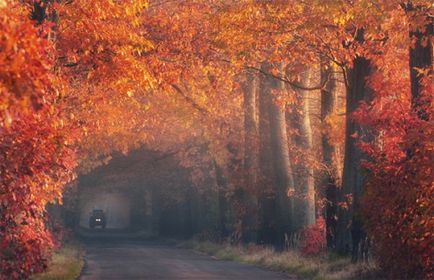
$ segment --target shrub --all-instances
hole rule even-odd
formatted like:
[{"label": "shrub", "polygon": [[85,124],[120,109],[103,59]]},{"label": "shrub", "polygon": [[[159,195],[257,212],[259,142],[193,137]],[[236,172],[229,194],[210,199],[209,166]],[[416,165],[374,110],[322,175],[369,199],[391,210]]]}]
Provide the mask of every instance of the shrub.
[{"label": "shrub", "polygon": [[325,228],[325,221],[323,217],[320,217],[315,224],[307,227],[303,229],[301,234],[300,249],[301,253],[306,256],[315,255],[322,251],[326,247]]}]

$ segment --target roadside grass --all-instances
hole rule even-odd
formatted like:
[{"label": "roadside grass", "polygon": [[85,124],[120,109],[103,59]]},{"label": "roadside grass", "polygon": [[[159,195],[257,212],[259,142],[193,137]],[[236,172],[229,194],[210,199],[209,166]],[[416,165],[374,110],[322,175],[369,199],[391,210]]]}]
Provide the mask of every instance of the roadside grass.
[{"label": "roadside grass", "polygon": [[222,260],[228,260],[252,264],[268,269],[276,271],[280,271],[294,274],[303,279],[324,280],[335,280],[339,279],[352,280],[360,279],[367,280],[374,280],[383,279],[379,269],[375,264],[364,264],[366,263],[353,264],[350,258],[344,257],[329,253],[325,253],[312,257],[305,257],[296,251],[276,252],[272,248],[254,245],[242,246],[231,246],[227,244],[221,244],[210,242],[189,241],[178,245],[183,248],[188,248],[208,254]]},{"label": "roadside grass", "polygon": [[83,250],[80,243],[76,241],[69,241],[61,245],[59,249],[54,252],[47,271],[43,273],[32,276],[31,280],[73,280],[77,278],[80,274],[84,264],[83,255]]}]

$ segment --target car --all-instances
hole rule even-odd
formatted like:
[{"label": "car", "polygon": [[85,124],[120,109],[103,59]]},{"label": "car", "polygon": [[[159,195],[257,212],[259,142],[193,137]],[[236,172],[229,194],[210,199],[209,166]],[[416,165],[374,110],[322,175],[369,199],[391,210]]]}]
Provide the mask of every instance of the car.
[{"label": "car", "polygon": [[96,209],[92,211],[92,212],[89,219],[89,226],[92,230],[93,229],[97,226],[100,226],[104,229],[106,226],[106,219],[104,211],[99,209]]}]

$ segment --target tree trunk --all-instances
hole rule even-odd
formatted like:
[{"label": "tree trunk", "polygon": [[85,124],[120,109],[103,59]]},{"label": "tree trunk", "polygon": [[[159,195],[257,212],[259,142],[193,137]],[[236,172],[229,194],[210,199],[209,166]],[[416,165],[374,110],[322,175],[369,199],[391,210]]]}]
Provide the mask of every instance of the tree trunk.
[{"label": "tree trunk", "polygon": [[[267,95],[270,100],[270,105],[269,109],[270,119],[271,144],[275,174],[276,203],[277,231],[277,244],[278,248],[282,249],[284,245],[285,233],[291,232],[292,228],[291,214],[292,206],[292,198],[288,197],[288,187],[294,188],[294,182],[289,157],[288,137],[287,133],[286,112],[286,107],[275,103],[273,97],[271,90],[273,89],[277,89],[284,92],[286,89],[284,82],[273,79],[271,81],[271,87],[267,90]],[[280,68],[280,72],[284,71]]]},{"label": "tree trunk", "polygon": [[244,163],[245,181],[245,188],[243,200],[245,211],[242,221],[242,238],[245,243],[253,242],[257,242],[257,210],[258,204],[256,195],[257,193],[257,187],[259,163],[258,159],[259,149],[259,125],[257,116],[258,112],[257,100],[258,84],[259,86],[257,74],[247,73],[247,78],[243,89],[244,93],[244,116],[245,138]]},{"label": "tree trunk", "polygon": [[336,111],[337,103],[337,91],[334,71],[335,69],[328,63],[323,60],[321,66],[321,84],[325,83],[325,87],[321,91],[321,121],[323,125],[323,129],[321,138],[323,153],[323,161],[327,168],[327,169],[324,173],[322,186],[325,186],[325,194],[326,204],[325,209],[326,231],[327,248],[335,248],[336,242],[336,230],[337,198],[337,187],[336,183],[337,173],[337,168],[333,161],[333,156],[336,152],[335,146],[331,143],[325,130],[326,125],[325,125],[327,116],[328,116]]},{"label": "tree trunk", "polygon": [[[271,92],[270,77],[266,75],[260,75],[259,108],[259,112],[258,116],[259,124],[259,163],[260,171],[258,181],[260,189],[260,195],[259,199],[260,209],[260,215],[259,219],[260,225],[259,236],[259,243],[276,244],[277,237],[276,202],[276,195],[274,187],[275,177],[272,151],[270,123],[270,108],[272,100],[270,97]],[[266,62],[261,67],[263,71],[269,71],[269,66]]]},{"label": "tree trunk", "polygon": [[[433,48],[431,40],[433,33],[433,28],[434,22],[433,17],[427,14],[428,9],[421,6],[414,6],[411,2],[404,6],[409,18],[410,30],[409,34],[410,38],[415,40],[415,45],[409,49],[409,61],[411,85],[412,108],[418,115],[421,120],[428,120],[428,116],[424,107],[429,104],[429,100],[421,100],[423,88],[422,81],[423,75],[418,74],[418,70],[427,70],[428,75],[432,74],[433,68],[433,63],[432,59],[433,55]],[[424,26],[417,26],[421,18],[426,20]]]},{"label": "tree trunk", "polygon": [[[314,171],[308,159],[313,156],[313,138],[311,126],[310,102],[312,90],[303,90],[297,89],[297,105],[299,109],[295,109],[291,114],[291,123],[296,132],[294,139],[297,149],[296,159],[297,163],[294,168],[295,173],[295,202],[296,218],[294,230],[301,230],[303,227],[314,224],[316,220],[315,205],[315,186]],[[313,75],[312,69],[305,68],[301,75],[301,84],[306,87],[310,87]]]},{"label": "tree trunk", "polygon": [[218,188],[218,229],[221,239],[225,239],[228,235],[228,231],[226,225],[227,221],[227,217],[226,217],[228,205],[226,196],[227,188],[227,180],[223,168],[214,161],[215,170],[216,176],[216,180]]},{"label": "tree trunk", "polygon": [[345,253],[349,253],[351,244],[354,252],[357,248],[359,238],[363,231],[359,211],[359,201],[362,191],[364,176],[360,162],[363,157],[362,151],[355,146],[358,140],[354,136],[364,137],[369,136],[365,128],[354,121],[351,115],[357,108],[360,101],[368,101],[370,97],[369,90],[365,82],[371,71],[371,65],[370,61],[363,57],[356,57],[353,61],[353,68],[349,69],[348,74],[348,81],[346,111],[347,116],[346,120],[345,143],[344,166],[342,188],[338,198],[340,202],[346,203],[346,207],[339,207],[338,210],[337,236],[336,245],[338,252]]}]

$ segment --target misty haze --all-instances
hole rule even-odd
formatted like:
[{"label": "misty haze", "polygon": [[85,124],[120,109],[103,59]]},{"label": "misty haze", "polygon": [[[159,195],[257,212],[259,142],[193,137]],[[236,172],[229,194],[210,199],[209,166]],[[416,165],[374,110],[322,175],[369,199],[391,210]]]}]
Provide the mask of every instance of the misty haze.
[{"label": "misty haze", "polygon": [[122,280],[126,279],[169,280],[273,280],[282,279],[367,280],[382,279],[405,280],[434,279],[434,92],[433,46],[434,6],[430,0],[83,0],[0,0],[0,280]]}]

